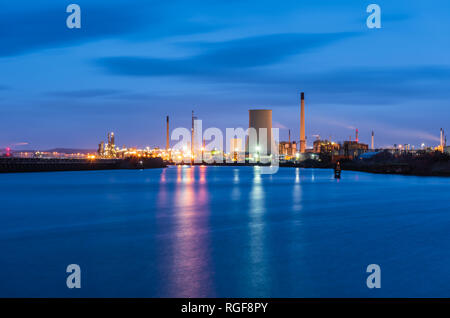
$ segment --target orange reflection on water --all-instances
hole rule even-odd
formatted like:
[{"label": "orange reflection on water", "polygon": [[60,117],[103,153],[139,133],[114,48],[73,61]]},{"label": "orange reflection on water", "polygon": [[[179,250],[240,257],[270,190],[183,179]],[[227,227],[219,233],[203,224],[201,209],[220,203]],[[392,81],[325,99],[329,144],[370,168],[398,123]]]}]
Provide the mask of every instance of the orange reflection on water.
[{"label": "orange reflection on water", "polygon": [[[176,230],[176,237],[174,237],[172,263],[171,265],[172,273],[169,278],[172,292],[178,297],[203,297],[213,295],[215,291],[211,289],[212,279],[212,273],[210,257],[209,216],[210,212],[209,199],[206,177],[206,167],[190,167],[186,166],[177,170],[177,181],[174,200],[175,214],[174,219]],[[195,172],[199,171],[199,178],[198,183],[195,179]]]},{"label": "orange reflection on water", "polygon": [[206,177],[207,167],[205,166],[200,166],[199,168],[199,172],[200,176],[199,181],[200,184],[205,184],[206,182]]},{"label": "orange reflection on water", "polygon": [[177,167],[177,183],[181,183],[182,181],[182,176],[181,172],[183,167],[179,165]]}]

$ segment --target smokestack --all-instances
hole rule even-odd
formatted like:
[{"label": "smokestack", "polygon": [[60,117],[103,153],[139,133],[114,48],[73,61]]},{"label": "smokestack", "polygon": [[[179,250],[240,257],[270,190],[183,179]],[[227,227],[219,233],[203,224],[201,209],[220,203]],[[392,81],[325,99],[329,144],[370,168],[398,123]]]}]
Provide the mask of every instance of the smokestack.
[{"label": "smokestack", "polygon": [[443,147],[443,130],[441,127],[440,132],[440,146]]},{"label": "smokestack", "polygon": [[289,146],[291,142],[291,133],[290,129],[288,130],[289,134],[289,141],[288,139],[289,142]]},{"label": "smokestack", "polygon": [[306,145],[305,126],[305,107],[304,96],[304,92],[301,92],[301,96],[300,123],[300,151],[301,153],[305,153],[306,151]]},{"label": "smokestack", "polygon": [[371,144],[371,149],[374,150],[375,149],[374,146],[374,131],[372,131]]},{"label": "smokestack", "polygon": [[356,143],[360,142],[359,141],[359,132],[357,128],[356,130]]},{"label": "smokestack", "polygon": [[170,147],[169,138],[169,116],[166,116],[166,151],[168,151]]}]

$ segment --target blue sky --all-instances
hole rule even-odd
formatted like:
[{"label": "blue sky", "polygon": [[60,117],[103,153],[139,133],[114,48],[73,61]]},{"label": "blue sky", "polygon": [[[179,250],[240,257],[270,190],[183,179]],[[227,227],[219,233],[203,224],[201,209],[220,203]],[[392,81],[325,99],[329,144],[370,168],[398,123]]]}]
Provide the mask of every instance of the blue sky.
[{"label": "blue sky", "polygon": [[[70,2],[50,0],[28,1],[19,0],[2,3],[0,10],[0,147],[43,149],[55,147],[74,147],[95,149],[98,142],[105,139],[107,131],[115,131],[118,145],[139,146],[163,146],[165,138],[165,116],[170,115],[172,127],[189,127],[191,110],[203,121],[203,127],[248,127],[248,108],[269,108],[273,110],[274,127],[279,127],[282,139],[287,139],[287,127],[298,140],[299,125],[298,92],[305,91],[307,111],[307,133],[309,146],[317,135],[339,141],[353,137],[355,128],[359,128],[361,141],[369,143],[371,131],[375,131],[377,146],[387,146],[395,143],[438,144],[440,127],[450,131],[450,43],[448,39],[450,2],[442,0],[431,1],[411,0],[382,1],[332,0],[283,0],[171,1],[79,0]],[[79,4],[82,11],[82,28],[78,30],[66,28],[66,6],[71,3]],[[382,29],[368,29],[366,25],[366,7],[371,3],[378,3],[382,10]]]}]

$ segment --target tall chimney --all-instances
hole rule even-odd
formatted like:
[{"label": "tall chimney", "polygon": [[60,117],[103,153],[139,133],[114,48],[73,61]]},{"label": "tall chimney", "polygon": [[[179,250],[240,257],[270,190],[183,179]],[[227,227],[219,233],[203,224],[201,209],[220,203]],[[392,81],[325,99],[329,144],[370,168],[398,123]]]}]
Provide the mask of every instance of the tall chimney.
[{"label": "tall chimney", "polygon": [[356,129],[356,143],[360,142],[359,141],[359,132],[357,128]]},{"label": "tall chimney", "polygon": [[289,141],[288,139],[289,142],[289,146],[291,142],[291,133],[290,129],[288,130],[289,134]]},{"label": "tall chimney", "polygon": [[374,150],[375,149],[374,146],[374,131],[372,131],[371,144],[371,149]]},{"label": "tall chimney", "polygon": [[301,92],[301,96],[300,123],[300,151],[301,153],[305,153],[306,151],[306,145],[305,126],[305,109],[304,96],[304,92]]},{"label": "tall chimney", "polygon": [[443,147],[446,147],[446,138],[445,131],[443,128]]},{"label": "tall chimney", "polygon": [[170,147],[169,138],[169,116],[166,116],[166,151],[168,151]]},{"label": "tall chimney", "polygon": [[443,147],[443,130],[441,127],[440,132],[440,147]]}]

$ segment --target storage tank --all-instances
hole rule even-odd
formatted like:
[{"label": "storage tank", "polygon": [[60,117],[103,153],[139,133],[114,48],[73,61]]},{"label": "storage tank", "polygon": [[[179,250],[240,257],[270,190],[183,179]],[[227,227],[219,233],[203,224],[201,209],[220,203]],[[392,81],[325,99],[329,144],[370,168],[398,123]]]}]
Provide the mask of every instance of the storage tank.
[{"label": "storage tank", "polygon": [[[250,154],[257,154],[255,153],[271,155],[272,151],[271,147],[272,135],[272,110],[262,109],[257,109],[253,110],[249,110],[249,128],[253,128],[256,130],[257,138],[257,144],[249,144],[247,137],[247,149]],[[265,144],[261,143],[259,128],[267,128],[267,136]]]}]

